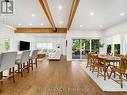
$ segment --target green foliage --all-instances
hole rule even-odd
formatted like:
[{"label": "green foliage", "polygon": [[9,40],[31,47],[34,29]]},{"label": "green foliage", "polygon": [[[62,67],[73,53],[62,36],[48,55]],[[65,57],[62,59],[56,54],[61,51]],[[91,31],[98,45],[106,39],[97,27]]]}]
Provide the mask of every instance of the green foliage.
[{"label": "green foliage", "polygon": [[91,39],[92,45],[92,51],[99,53],[100,42],[99,39],[93,39],[92,41]]},{"label": "green foliage", "polygon": [[73,52],[74,51],[78,49],[80,49],[80,40],[76,39],[74,39],[73,41],[72,48]]},{"label": "green foliage", "polygon": [[[100,41],[99,39],[92,39],[91,41],[92,47],[92,51],[99,53]],[[73,51],[79,50],[80,48],[80,39],[73,39],[72,50]],[[82,39],[82,49],[86,49],[84,50],[89,51],[90,49],[90,40],[84,39]]]},{"label": "green foliage", "polygon": [[[83,45],[82,46],[84,46],[84,47],[86,50],[89,50],[90,49],[90,40],[84,39],[82,40],[82,43]],[[85,45],[85,46],[84,45]]]},{"label": "green foliage", "polygon": [[116,55],[120,54],[120,44],[114,44],[114,55]]}]

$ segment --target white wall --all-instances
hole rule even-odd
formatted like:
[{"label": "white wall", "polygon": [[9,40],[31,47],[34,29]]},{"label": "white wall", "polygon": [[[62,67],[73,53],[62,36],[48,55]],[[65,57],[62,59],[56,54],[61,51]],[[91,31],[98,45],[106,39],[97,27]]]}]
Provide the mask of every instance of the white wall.
[{"label": "white wall", "polygon": [[118,34],[125,33],[127,32],[127,21],[124,22],[119,24],[111,27],[105,30],[104,33],[105,36],[110,36]]},{"label": "white wall", "polygon": [[102,39],[103,35],[102,37],[103,34],[102,33],[104,32],[100,31],[81,31],[75,30],[72,30],[68,31],[66,38],[67,40],[67,60],[72,60],[72,39],[75,38],[88,39],[99,39],[104,40]]},{"label": "white wall", "polygon": [[11,48],[10,46],[10,51],[18,51],[19,49],[19,41],[22,40],[31,42],[31,47],[30,45],[31,49],[31,50],[35,49],[35,38],[32,36],[25,34],[16,34],[15,35],[14,30],[8,28],[3,26],[0,26],[0,52],[4,52],[4,46],[3,48],[4,44],[4,40],[6,39],[10,39],[11,46],[10,44]]},{"label": "white wall", "polygon": [[39,42],[48,42],[46,43],[50,42],[53,43],[53,47],[56,48],[56,45],[60,44],[61,46],[63,56],[64,55],[66,55],[66,34],[52,34],[52,35],[47,33],[43,34],[36,34],[38,35],[34,34],[28,34],[24,33],[26,34],[20,33],[14,33],[14,30],[10,29],[6,27],[0,26],[0,52],[4,52],[4,46],[3,48],[4,44],[4,40],[6,39],[10,39],[11,43],[10,51],[18,51],[19,49],[19,42],[20,40],[25,41],[27,41],[31,43],[30,49],[32,49],[30,50],[36,49],[36,43]]},{"label": "white wall", "polygon": [[13,49],[15,50],[19,50],[19,41],[22,41],[20,40],[25,41],[31,42],[30,43],[30,50],[32,50],[36,49],[35,44],[35,37],[30,35],[24,34],[15,34],[15,38],[13,42]]},{"label": "white wall", "polygon": [[126,51],[127,49],[124,48],[127,48],[126,46],[126,42],[127,43],[125,38],[127,37],[126,33],[127,35],[127,21],[124,22],[119,24],[109,28],[110,29],[106,29],[104,32],[104,37],[103,35],[104,39],[105,47],[106,50],[106,45],[107,45],[106,41],[109,37],[112,41],[111,44],[113,44],[113,38],[118,35],[120,36],[120,38],[118,37],[114,39],[115,41],[116,42],[121,44],[121,54],[123,54],[127,53]]}]

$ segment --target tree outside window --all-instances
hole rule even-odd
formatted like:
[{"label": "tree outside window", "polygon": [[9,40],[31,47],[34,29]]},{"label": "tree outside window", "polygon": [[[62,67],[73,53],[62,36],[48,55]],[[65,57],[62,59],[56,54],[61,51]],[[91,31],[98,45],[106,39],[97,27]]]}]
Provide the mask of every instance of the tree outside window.
[{"label": "tree outside window", "polygon": [[120,44],[114,44],[114,55],[119,55],[120,53]]},{"label": "tree outside window", "polygon": [[98,53],[99,53],[100,42],[99,39],[92,39],[91,41],[92,45],[91,43],[92,47],[92,51]]}]

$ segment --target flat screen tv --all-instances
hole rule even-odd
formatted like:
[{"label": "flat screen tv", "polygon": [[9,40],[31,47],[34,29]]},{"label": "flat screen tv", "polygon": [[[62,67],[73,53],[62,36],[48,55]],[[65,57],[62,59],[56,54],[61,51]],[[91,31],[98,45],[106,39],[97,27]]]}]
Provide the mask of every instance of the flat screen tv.
[{"label": "flat screen tv", "polygon": [[26,50],[30,50],[30,42],[22,41],[20,41],[19,50],[22,51]]}]

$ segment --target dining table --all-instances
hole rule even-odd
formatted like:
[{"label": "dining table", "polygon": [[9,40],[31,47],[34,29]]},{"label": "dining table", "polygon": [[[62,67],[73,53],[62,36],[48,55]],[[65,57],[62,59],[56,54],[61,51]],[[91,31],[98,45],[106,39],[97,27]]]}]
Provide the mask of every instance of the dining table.
[{"label": "dining table", "polygon": [[107,74],[108,71],[106,70],[108,69],[107,66],[110,66],[110,63],[115,63],[113,62],[118,63],[120,63],[121,57],[113,56],[102,55],[98,55],[98,59],[99,58],[103,60],[104,70],[104,80],[106,80]]}]

